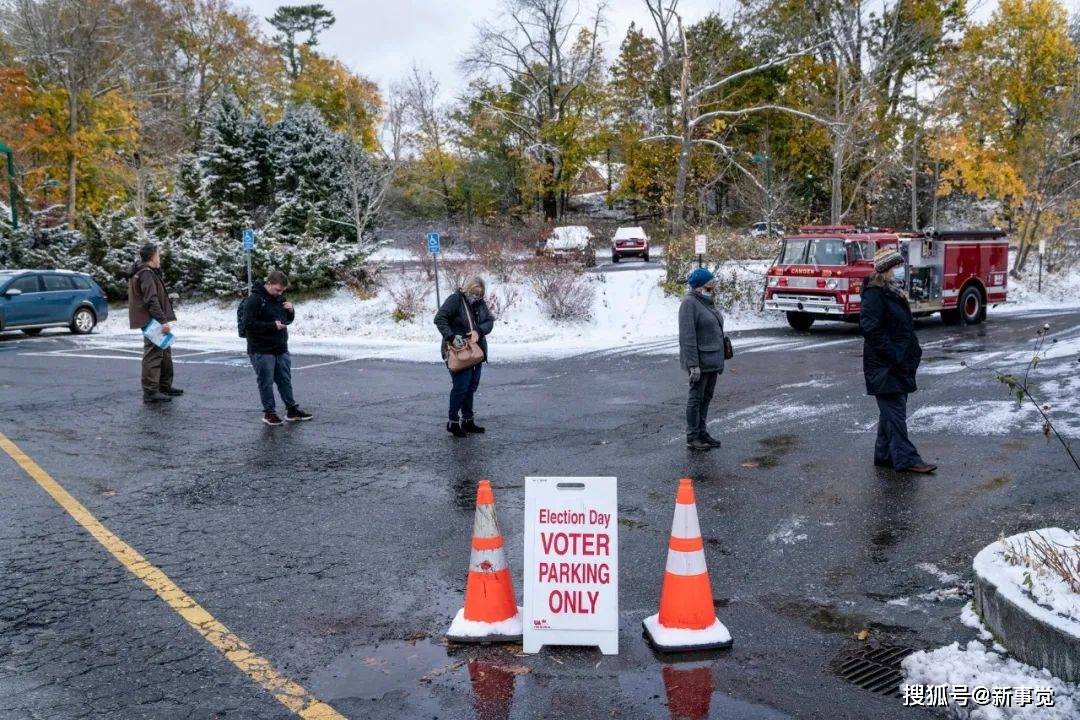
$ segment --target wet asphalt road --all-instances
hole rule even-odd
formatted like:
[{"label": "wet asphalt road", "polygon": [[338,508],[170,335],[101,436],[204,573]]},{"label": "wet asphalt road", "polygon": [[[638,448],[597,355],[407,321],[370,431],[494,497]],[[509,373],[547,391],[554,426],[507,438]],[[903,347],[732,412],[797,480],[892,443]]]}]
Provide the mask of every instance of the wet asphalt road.
[{"label": "wet asphalt road", "polygon": [[[737,356],[720,381],[713,416],[723,449],[691,457],[681,442],[685,382],[672,349],[663,344],[552,362],[499,365],[497,334],[477,402],[488,435],[455,441],[442,430],[447,377],[441,366],[296,356],[297,398],[317,414],[314,422],[272,429],[262,425],[251,371],[240,353],[203,353],[179,359],[176,381],[188,394],[168,407],[140,404],[135,353],[74,346],[64,333],[0,339],[0,428],[102,521],[285,674],[349,718],[873,718],[932,717],[844,682],[832,669],[838,656],[867,645],[895,643],[927,649],[974,636],[958,622],[974,553],[1003,532],[1077,522],[1078,476],[1063,453],[1031,425],[992,436],[957,428],[913,434],[925,457],[942,466],[936,478],[902,478],[870,464],[875,409],[861,389],[861,341],[850,327],[836,324],[802,336],[783,329],[745,333],[735,339]],[[119,564],[5,455],[0,459],[0,718],[288,718],[289,712],[233,666]],[[529,475],[614,475],[619,478],[620,656],[606,657],[593,650],[556,649],[525,657],[517,647],[447,649],[440,638],[462,600],[477,479],[492,479],[518,596],[521,592],[523,478]],[[656,611],[677,477],[693,476],[718,615],[734,635],[734,649],[684,665],[653,655],[641,637],[640,619]],[[1080,334],[1080,312],[997,318],[979,328],[945,329],[935,320],[920,324],[927,368],[988,351],[1022,349],[1044,319],[1065,336]],[[924,373],[911,406],[1004,399],[1006,391],[985,372]]]}]

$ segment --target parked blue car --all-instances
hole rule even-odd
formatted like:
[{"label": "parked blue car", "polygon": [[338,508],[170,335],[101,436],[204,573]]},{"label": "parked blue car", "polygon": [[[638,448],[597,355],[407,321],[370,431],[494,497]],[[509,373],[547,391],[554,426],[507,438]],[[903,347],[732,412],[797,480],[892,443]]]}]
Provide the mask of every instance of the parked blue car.
[{"label": "parked blue car", "polygon": [[104,321],[108,314],[107,296],[100,286],[87,274],[58,270],[0,270],[0,331],[20,330],[29,335],[36,335],[47,327],[67,327],[75,334],[89,334],[98,323]]}]

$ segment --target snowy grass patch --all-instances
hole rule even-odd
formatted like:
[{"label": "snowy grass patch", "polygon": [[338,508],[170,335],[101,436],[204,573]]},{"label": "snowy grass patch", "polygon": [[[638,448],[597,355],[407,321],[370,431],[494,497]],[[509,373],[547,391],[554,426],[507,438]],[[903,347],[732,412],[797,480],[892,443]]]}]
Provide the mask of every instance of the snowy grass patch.
[{"label": "snowy grass patch", "polygon": [[1026,599],[1025,608],[1033,602],[1039,607],[1050,611],[1052,621],[1056,616],[1067,622],[1054,622],[1055,626],[1080,638],[1080,532],[1054,528],[1047,528],[1018,534],[1001,540],[983,550],[976,556],[974,564],[976,572],[993,584],[1007,597]]}]

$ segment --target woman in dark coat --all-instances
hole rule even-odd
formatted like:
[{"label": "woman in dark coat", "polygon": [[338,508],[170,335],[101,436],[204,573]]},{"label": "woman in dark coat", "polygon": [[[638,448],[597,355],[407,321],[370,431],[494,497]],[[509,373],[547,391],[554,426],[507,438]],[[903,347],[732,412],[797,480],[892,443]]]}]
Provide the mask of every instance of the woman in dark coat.
[{"label": "woman in dark coat", "polygon": [[860,323],[864,338],[863,364],[867,393],[875,396],[879,409],[879,417],[875,450],[875,465],[893,468],[903,472],[931,473],[937,468],[923,460],[909,438],[906,419],[908,394],[916,391],[916,373],[923,353],[914,331],[912,314],[896,272],[904,263],[901,255],[894,247],[884,247],[874,257],[875,272],[869,277],[862,291]]},{"label": "woman in dark coat", "polygon": [[482,364],[488,360],[488,349],[486,337],[493,329],[494,319],[484,300],[485,282],[476,276],[445,300],[435,317],[434,321],[442,337],[441,352],[445,362],[449,356],[448,346],[463,347],[471,331],[483,354],[483,362],[455,373],[451,372],[452,385],[449,398],[449,420],[445,429],[456,437],[463,437],[470,433],[484,433],[485,429],[475,423],[473,406],[474,396],[480,381]]}]

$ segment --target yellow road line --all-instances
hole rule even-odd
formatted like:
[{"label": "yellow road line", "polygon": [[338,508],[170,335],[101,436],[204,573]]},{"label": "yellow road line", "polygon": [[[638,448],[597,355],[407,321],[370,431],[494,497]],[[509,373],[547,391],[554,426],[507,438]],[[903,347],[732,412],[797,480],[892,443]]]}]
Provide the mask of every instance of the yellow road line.
[{"label": "yellow road line", "polygon": [[247,645],[181,589],[162,571],[153,565],[109,530],[45,471],[0,432],[0,447],[58,503],[125,567],[152,590],[193,628],[240,670],[276,697],[278,701],[305,720],[345,720],[343,716],[327,704],[317,699],[301,686],[276,671],[266,659],[255,654]]}]

